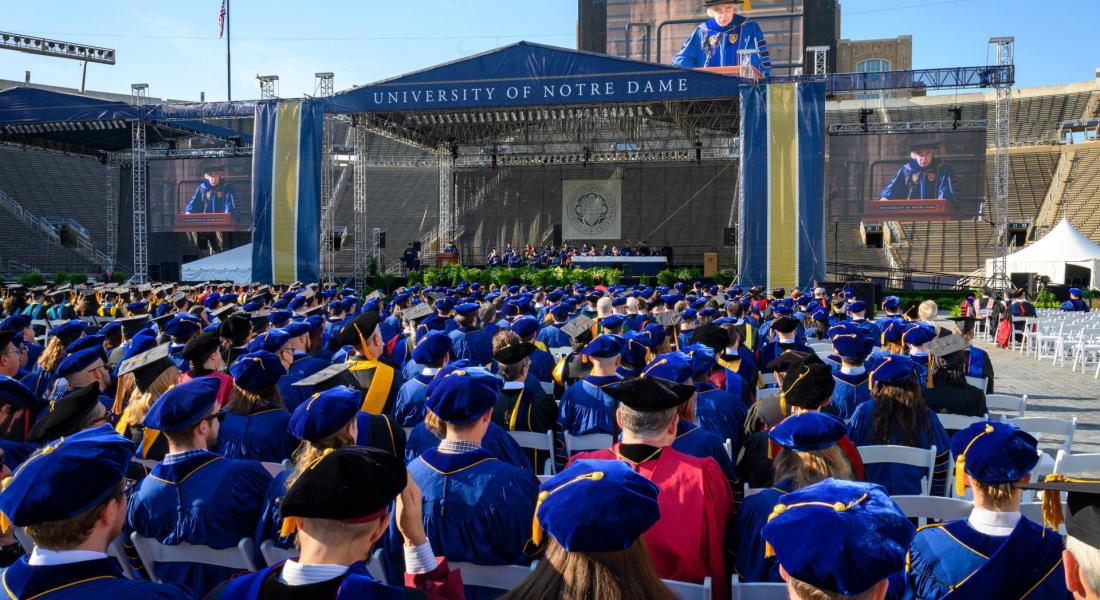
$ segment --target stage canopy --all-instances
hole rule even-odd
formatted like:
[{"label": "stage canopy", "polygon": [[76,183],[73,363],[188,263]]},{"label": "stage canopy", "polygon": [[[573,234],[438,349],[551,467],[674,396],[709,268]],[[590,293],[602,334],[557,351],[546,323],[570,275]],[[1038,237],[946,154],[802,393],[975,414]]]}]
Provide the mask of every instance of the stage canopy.
[{"label": "stage canopy", "polygon": [[242,246],[188,263],[183,264],[181,268],[181,281],[230,281],[236,283],[247,283],[252,281],[252,244],[247,244]]},{"label": "stage canopy", "polygon": [[[1086,237],[1064,217],[1058,225],[1038,241],[1007,257],[1007,271],[1010,275],[1014,273],[1029,273],[1049,277],[1052,283],[1061,284],[1066,283],[1068,266],[1091,270],[1089,287],[1100,289],[1100,246]],[[987,259],[986,264],[986,276],[993,277],[993,259]]]}]

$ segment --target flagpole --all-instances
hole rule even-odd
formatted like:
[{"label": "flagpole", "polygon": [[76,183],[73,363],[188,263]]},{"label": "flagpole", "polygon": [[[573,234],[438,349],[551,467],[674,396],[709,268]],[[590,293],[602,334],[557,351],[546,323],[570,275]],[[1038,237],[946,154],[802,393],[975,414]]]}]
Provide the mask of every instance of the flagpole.
[{"label": "flagpole", "polygon": [[227,101],[232,101],[231,86],[231,55],[230,50],[231,36],[230,23],[231,17],[230,4],[230,0],[225,0],[226,11],[225,18],[226,48],[227,72]]}]

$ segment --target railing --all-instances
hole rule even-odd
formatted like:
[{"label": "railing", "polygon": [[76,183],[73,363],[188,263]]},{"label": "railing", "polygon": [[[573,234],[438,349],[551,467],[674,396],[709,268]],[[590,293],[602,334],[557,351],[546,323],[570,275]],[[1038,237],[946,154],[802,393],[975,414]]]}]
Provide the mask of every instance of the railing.
[{"label": "railing", "polygon": [[71,218],[67,217],[44,216],[40,218],[54,228],[59,229],[63,226],[67,226],[77,231],[82,236],[85,238],[90,238],[90,233],[83,225]]},{"label": "railing", "polygon": [[832,278],[850,280],[868,280],[886,287],[899,289],[928,290],[954,290],[984,287],[989,285],[989,279],[976,273],[966,274],[948,273],[902,268],[885,268],[878,266],[862,265],[847,263],[827,262],[827,272]]},{"label": "railing", "polygon": [[[19,202],[4,191],[0,190],[0,203],[13,215],[46,237],[51,241],[60,244],[61,240],[56,223],[61,223],[78,230],[82,235],[77,241],[77,245],[73,249],[96,265],[107,268],[111,267],[113,262],[109,256],[92,246],[88,239],[89,234],[86,228],[70,218],[47,218],[37,217],[25,209]],[[60,260],[60,264],[66,265],[63,269],[71,269],[75,263]],[[88,265],[77,265],[75,270],[86,270]]]},{"label": "railing", "polygon": [[1062,196],[1064,195],[1076,157],[1076,150],[1070,146],[1066,146],[1060,153],[1058,163],[1047,192],[1042,203],[1032,234],[1032,239],[1037,239],[1052,227],[1061,209]]},{"label": "railing", "polygon": [[5,192],[0,189],[0,201],[7,210],[22,221],[53,241],[60,242],[60,237],[56,229],[42,219],[30,213],[24,209],[20,203]]}]

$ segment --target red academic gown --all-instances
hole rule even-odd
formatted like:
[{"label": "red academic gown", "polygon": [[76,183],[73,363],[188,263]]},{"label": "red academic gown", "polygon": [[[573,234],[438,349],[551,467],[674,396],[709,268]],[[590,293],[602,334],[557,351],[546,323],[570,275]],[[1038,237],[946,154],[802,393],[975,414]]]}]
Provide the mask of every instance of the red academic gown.
[{"label": "red academic gown", "polygon": [[[701,584],[707,576],[711,577],[715,599],[724,600],[730,598],[729,575],[725,565],[724,540],[727,524],[733,514],[733,502],[728,482],[717,463],[711,458],[695,458],[666,446],[657,458],[635,465],[625,460],[638,472],[657,485],[659,489],[658,502],[662,518],[643,535],[656,571],[662,578]],[[615,460],[619,458],[617,443],[610,449],[578,454],[570,460],[587,459]]]}]

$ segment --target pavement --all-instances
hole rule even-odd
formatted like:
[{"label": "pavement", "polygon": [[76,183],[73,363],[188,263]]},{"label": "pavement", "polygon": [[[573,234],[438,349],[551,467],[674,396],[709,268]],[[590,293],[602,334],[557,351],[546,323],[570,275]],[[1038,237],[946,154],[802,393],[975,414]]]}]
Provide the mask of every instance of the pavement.
[{"label": "pavement", "polygon": [[[1085,374],[1079,369],[1071,373],[1069,360],[1064,366],[1056,366],[1051,359],[1037,360],[1033,355],[1028,357],[989,343],[979,341],[975,344],[989,353],[995,373],[995,392],[1028,396],[1025,417],[1052,417],[1063,419],[1078,418],[1077,427],[1072,450],[1074,454],[1100,452],[1100,380],[1094,378],[1095,366],[1090,367]],[[1053,446],[1044,442],[1043,449],[1047,450]]]}]

